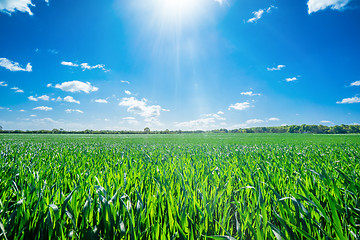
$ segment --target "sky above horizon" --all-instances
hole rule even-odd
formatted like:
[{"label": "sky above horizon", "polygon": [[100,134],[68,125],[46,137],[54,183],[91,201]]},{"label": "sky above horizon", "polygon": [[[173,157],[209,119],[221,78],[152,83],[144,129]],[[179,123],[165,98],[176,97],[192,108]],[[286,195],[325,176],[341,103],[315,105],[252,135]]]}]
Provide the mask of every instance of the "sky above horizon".
[{"label": "sky above horizon", "polygon": [[141,130],[147,127],[153,130],[204,130],[224,128],[230,129],[263,126],[274,126],[298,124],[321,124],[325,125],[360,124],[360,3],[356,0],[311,0],[297,1],[275,0],[239,1],[231,0],[108,0],[104,1],[34,0],[0,0],[0,125],[5,129],[18,130],[54,129],[77,130],[91,129],[98,130]]}]

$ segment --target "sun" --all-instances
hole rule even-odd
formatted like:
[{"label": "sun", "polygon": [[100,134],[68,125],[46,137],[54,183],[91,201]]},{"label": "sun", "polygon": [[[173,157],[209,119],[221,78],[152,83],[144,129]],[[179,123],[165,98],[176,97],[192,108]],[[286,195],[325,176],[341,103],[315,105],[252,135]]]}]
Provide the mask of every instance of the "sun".
[{"label": "sun", "polygon": [[163,22],[169,24],[176,23],[180,23],[184,24],[189,23],[193,21],[198,17],[201,12],[201,7],[204,7],[204,0],[154,0],[155,4],[156,14],[161,18]]}]

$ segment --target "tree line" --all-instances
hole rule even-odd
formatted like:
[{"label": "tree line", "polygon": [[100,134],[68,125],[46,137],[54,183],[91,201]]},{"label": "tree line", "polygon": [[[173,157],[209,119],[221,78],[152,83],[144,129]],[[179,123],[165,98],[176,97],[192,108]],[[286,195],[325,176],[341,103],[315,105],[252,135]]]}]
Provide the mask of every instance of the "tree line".
[{"label": "tree line", "polygon": [[229,130],[224,128],[207,131],[199,130],[192,131],[174,130],[160,130],[152,131],[147,127],[142,131],[122,130],[118,131],[112,130],[93,130],[71,131],[62,129],[42,130],[4,130],[0,125],[0,133],[42,134],[179,134],[202,133],[300,133],[323,134],[360,134],[360,125],[339,125],[333,126],[315,125],[311,125],[303,124],[301,125],[292,125],[273,127],[262,127],[242,128]]}]

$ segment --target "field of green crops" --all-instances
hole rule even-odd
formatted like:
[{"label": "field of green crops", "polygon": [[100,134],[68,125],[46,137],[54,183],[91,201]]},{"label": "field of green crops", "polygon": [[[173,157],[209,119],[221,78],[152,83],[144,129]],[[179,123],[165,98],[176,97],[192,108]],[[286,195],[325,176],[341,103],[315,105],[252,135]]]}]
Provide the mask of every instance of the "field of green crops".
[{"label": "field of green crops", "polygon": [[0,139],[0,239],[221,239],[360,239],[360,136],[356,135],[246,134],[132,135],[11,135],[1,134]]}]

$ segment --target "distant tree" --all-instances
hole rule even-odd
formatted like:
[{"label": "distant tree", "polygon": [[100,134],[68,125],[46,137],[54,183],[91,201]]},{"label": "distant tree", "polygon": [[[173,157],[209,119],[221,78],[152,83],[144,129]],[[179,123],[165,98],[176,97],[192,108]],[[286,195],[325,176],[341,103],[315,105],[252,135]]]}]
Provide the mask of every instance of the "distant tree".
[{"label": "distant tree", "polygon": [[149,127],[145,127],[144,130],[145,133],[150,133],[150,128]]}]

